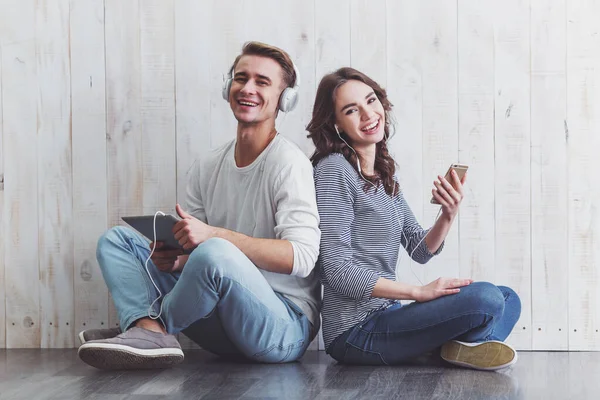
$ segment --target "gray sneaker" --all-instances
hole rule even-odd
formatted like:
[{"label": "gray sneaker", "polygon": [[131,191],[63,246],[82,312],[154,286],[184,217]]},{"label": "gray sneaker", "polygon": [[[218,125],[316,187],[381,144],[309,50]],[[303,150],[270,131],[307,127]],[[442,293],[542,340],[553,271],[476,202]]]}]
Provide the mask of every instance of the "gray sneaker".
[{"label": "gray sneaker", "polygon": [[94,340],[100,340],[113,338],[122,333],[121,329],[118,327],[114,328],[96,329],[91,329],[85,330],[80,332],[78,336],[81,344],[84,344],[89,341]]},{"label": "gray sneaker", "polygon": [[166,368],[182,362],[184,357],[179,343],[173,335],[158,333],[138,327],[134,327],[120,334],[113,338],[89,341],[79,347],[78,354],[82,361],[96,368],[112,370]]}]

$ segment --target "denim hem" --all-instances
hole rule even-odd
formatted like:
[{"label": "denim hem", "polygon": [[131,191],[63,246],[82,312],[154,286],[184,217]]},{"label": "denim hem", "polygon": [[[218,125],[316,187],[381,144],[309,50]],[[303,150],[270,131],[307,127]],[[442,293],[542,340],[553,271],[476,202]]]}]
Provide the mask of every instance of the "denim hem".
[{"label": "denim hem", "polygon": [[[121,329],[123,332],[132,327],[132,326],[135,322],[136,321],[143,318],[149,318],[148,312],[138,312],[140,313],[135,313],[120,320],[120,325]],[[164,326],[164,324],[161,317],[158,318],[160,319],[154,320],[160,323]]]}]

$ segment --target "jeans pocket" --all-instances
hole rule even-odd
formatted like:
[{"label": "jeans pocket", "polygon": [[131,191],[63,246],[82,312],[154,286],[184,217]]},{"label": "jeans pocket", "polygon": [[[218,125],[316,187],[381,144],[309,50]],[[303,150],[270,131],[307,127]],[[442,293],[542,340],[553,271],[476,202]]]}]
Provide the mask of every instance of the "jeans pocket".
[{"label": "jeans pocket", "polygon": [[380,353],[371,351],[364,350],[356,347],[346,342],[346,346],[345,352],[343,358],[339,361],[345,364],[364,365],[388,365],[383,358]]},{"label": "jeans pocket", "polygon": [[275,292],[277,296],[297,318],[298,319],[300,319],[305,316],[305,315],[301,308],[291,300],[287,298],[279,293]]},{"label": "jeans pocket", "polygon": [[292,344],[280,346],[281,345],[274,345],[254,355],[252,359],[258,362],[269,363],[282,363],[297,360],[305,351],[298,351],[305,345],[306,341],[302,339]]}]

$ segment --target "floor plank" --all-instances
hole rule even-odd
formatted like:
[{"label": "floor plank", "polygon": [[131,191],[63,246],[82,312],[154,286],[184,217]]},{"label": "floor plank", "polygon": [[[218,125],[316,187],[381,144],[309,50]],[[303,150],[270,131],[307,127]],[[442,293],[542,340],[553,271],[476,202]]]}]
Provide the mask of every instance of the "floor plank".
[{"label": "floor plank", "polygon": [[75,350],[33,350],[0,350],[0,399],[106,399],[110,400],[199,399],[443,399],[568,399],[596,399],[600,388],[600,353],[584,352],[521,352],[518,363],[512,368],[501,372],[484,372],[455,368],[433,358],[418,360],[410,365],[377,367],[340,365],[323,352],[309,351],[299,362],[279,365],[238,362],[222,359],[200,350],[187,351],[185,362],[171,369],[151,371],[99,371],[82,363],[78,358]]}]

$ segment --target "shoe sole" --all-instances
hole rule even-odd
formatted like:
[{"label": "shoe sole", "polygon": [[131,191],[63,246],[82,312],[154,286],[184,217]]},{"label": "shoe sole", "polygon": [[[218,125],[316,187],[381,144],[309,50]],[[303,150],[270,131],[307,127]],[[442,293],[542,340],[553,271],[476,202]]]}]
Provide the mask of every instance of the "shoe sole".
[{"label": "shoe sole", "polygon": [[517,362],[518,356],[516,350],[506,343],[498,341],[491,341],[479,343],[469,343],[457,341],[450,341],[443,345],[441,351],[441,357],[446,361],[453,364],[473,369],[488,371],[492,371],[502,369],[509,367]]},{"label": "shoe sole", "polygon": [[78,351],[79,358],[87,364],[96,368],[106,370],[158,369],[168,368],[182,362],[184,358],[182,350],[176,348],[162,349],[153,349],[149,350],[137,349],[127,346],[102,343],[89,343],[81,346]]},{"label": "shoe sole", "polygon": [[84,336],[84,332],[86,331],[81,331],[78,335],[79,341],[80,339],[80,344],[82,345],[86,343],[85,337]]}]

